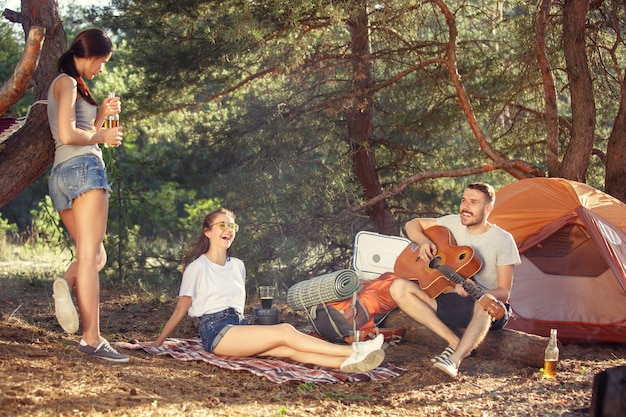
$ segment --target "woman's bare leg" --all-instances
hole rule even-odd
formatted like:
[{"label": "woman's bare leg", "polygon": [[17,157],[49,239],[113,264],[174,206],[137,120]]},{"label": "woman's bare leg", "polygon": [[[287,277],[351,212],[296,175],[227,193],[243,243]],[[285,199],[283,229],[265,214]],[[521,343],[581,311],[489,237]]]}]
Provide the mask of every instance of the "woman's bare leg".
[{"label": "woman's bare leg", "polygon": [[[68,282],[69,290],[74,292],[77,273],[77,268],[78,264],[77,261],[73,261],[70,265],[66,271],[64,275],[64,279]],[[107,258],[106,252],[103,243],[101,243],[98,268],[98,272],[100,272],[106,264]]]},{"label": "woman's bare leg", "polygon": [[254,325],[248,326],[234,326],[228,330],[215,349],[215,353],[224,355],[239,356],[272,356],[291,359],[296,361],[334,368],[338,368],[354,351],[351,345],[343,345],[335,344],[310,336],[298,331],[292,326],[288,324],[280,324],[267,326]]},{"label": "woman's bare leg", "polygon": [[95,189],[87,192],[74,200],[73,205],[71,209],[60,212],[61,219],[75,242],[77,259],[68,269],[65,276],[70,288],[75,287],[83,333],[83,339],[92,346],[96,346],[100,343],[99,312],[99,281],[98,272],[103,265],[102,261],[107,258],[102,243],[105,235],[108,213],[108,196],[105,190]]}]

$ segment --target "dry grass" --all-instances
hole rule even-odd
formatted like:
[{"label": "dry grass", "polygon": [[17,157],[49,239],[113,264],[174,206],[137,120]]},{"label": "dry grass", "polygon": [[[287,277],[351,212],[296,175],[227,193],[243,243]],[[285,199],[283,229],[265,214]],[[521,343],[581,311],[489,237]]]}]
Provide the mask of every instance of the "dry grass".
[{"label": "dry grass", "polygon": [[[111,364],[86,358],[76,350],[77,337],[64,334],[54,319],[51,292],[52,271],[39,270],[35,278],[13,273],[0,273],[0,416],[278,416],[587,416],[590,403],[594,375],[603,369],[626,364],[626,345],[564,346],[557,380],[542,379],[539,370],[508,360],[472,357],[463,362],[459,379],[454,381],[433,370],[429,358],[440,351],[442,346],[426,348],[404,344],[387,349],[387,361],[409,369],[406,374],[392,380],[334,385],[290,384],[278,385],[251,374],[222,370],[203,363],[178,361],[168,357],[155,357],[136,351],[127,352],[132,356],[130,364]],[[175,300],[130,293],[122,294],[106,286],[102,292],[102,333],[110,340],[152,340],[173,310]],[[174,336],[191,337],[196,335],[195,325],[190,319],[184,321]],[[305,322],[282,305],[280,317],[301,327]]]}]

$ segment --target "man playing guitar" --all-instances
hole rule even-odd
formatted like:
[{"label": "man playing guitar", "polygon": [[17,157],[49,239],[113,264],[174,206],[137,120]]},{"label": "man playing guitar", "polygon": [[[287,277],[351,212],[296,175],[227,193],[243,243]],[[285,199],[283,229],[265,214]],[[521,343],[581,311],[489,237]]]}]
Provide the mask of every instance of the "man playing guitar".
[{"label": "man playing guitar", "polygon": [[[449,215],[438,218],[416,218],[406,223],[405,230],[409,239],[420,247],[414,249],[416,259],[430,261],[438,255],[438,247],[428,236],[428,229],[434,226],[443,226],[447,228],[458,245],[469,246],[482,261],[482,266],[469,282],[478,285],[483,291],[486,297],[494,298],[503,304],[508,302],[512,285],[514,266],[520,263],[520,257],[514,240],[511,234],[486,221],[495,204],[495,191],[491,185],[483,183],[472,183],[467,186],[463,194],[458,215]],[[396,279],[390,288],[390,294],[397,304],[408,316],[417,321],[447,341],[448,347],[433,359],[434,367],[455,378],[462,360],[470,354],[483,340],[490,328],[502,328],[509,317],[508,311],[502,318],[492,322],[493,318],[478,301],[471,297],[461,284],[451,285],[449,290],[431,298],[417,280],[419,277],[403,276],[397,273],[399,277],[408,279]],[[466,328],[460,339],[454,331],[461,328]]]}]

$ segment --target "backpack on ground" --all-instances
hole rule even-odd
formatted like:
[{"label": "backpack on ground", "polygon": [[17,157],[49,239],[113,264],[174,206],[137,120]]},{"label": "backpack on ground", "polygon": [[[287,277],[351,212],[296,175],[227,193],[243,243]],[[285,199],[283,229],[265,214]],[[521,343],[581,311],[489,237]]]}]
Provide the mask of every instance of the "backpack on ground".
[{"label": "backpack on ground", "polygon": [[349,335],[350,330],[360,330],[364,335],[364,340],[373,338],[382,333],[388,343],[400,343],[405,332],[405,328],[386,328],[380,327],[384,320],[397,306],[391,297],[389,291],[390,284],[398,277],[388,272],[383,274],[377,279],[362,281],[358,290],[350,297],[343,300],[323,303],[310,307],[306,312],[316,334],[325,339],[334,342],[351,342]]}]

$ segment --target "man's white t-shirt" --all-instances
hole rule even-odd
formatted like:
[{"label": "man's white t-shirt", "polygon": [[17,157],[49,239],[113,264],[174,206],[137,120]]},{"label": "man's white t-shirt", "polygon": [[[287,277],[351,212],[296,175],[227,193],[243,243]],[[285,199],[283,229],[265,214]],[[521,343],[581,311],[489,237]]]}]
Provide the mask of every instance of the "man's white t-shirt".
[{"label": "man's white t-shirt", "polygon": [[489,290],[497,288],[498,283],[497,276],[497,266],[506,265],[517,265],[521,262],[518,250],[513,236],[509,233],[496,225],[492,225],[487,232],[479,235],[473,235],[468,232],[466,227],[461,222],[460,215],[453,214],[437,218],[437,224],[448,228],[454,237],[458,246],[470,246],[482,261],[482,268],[474,276],[475,282],[485,289]]}]

